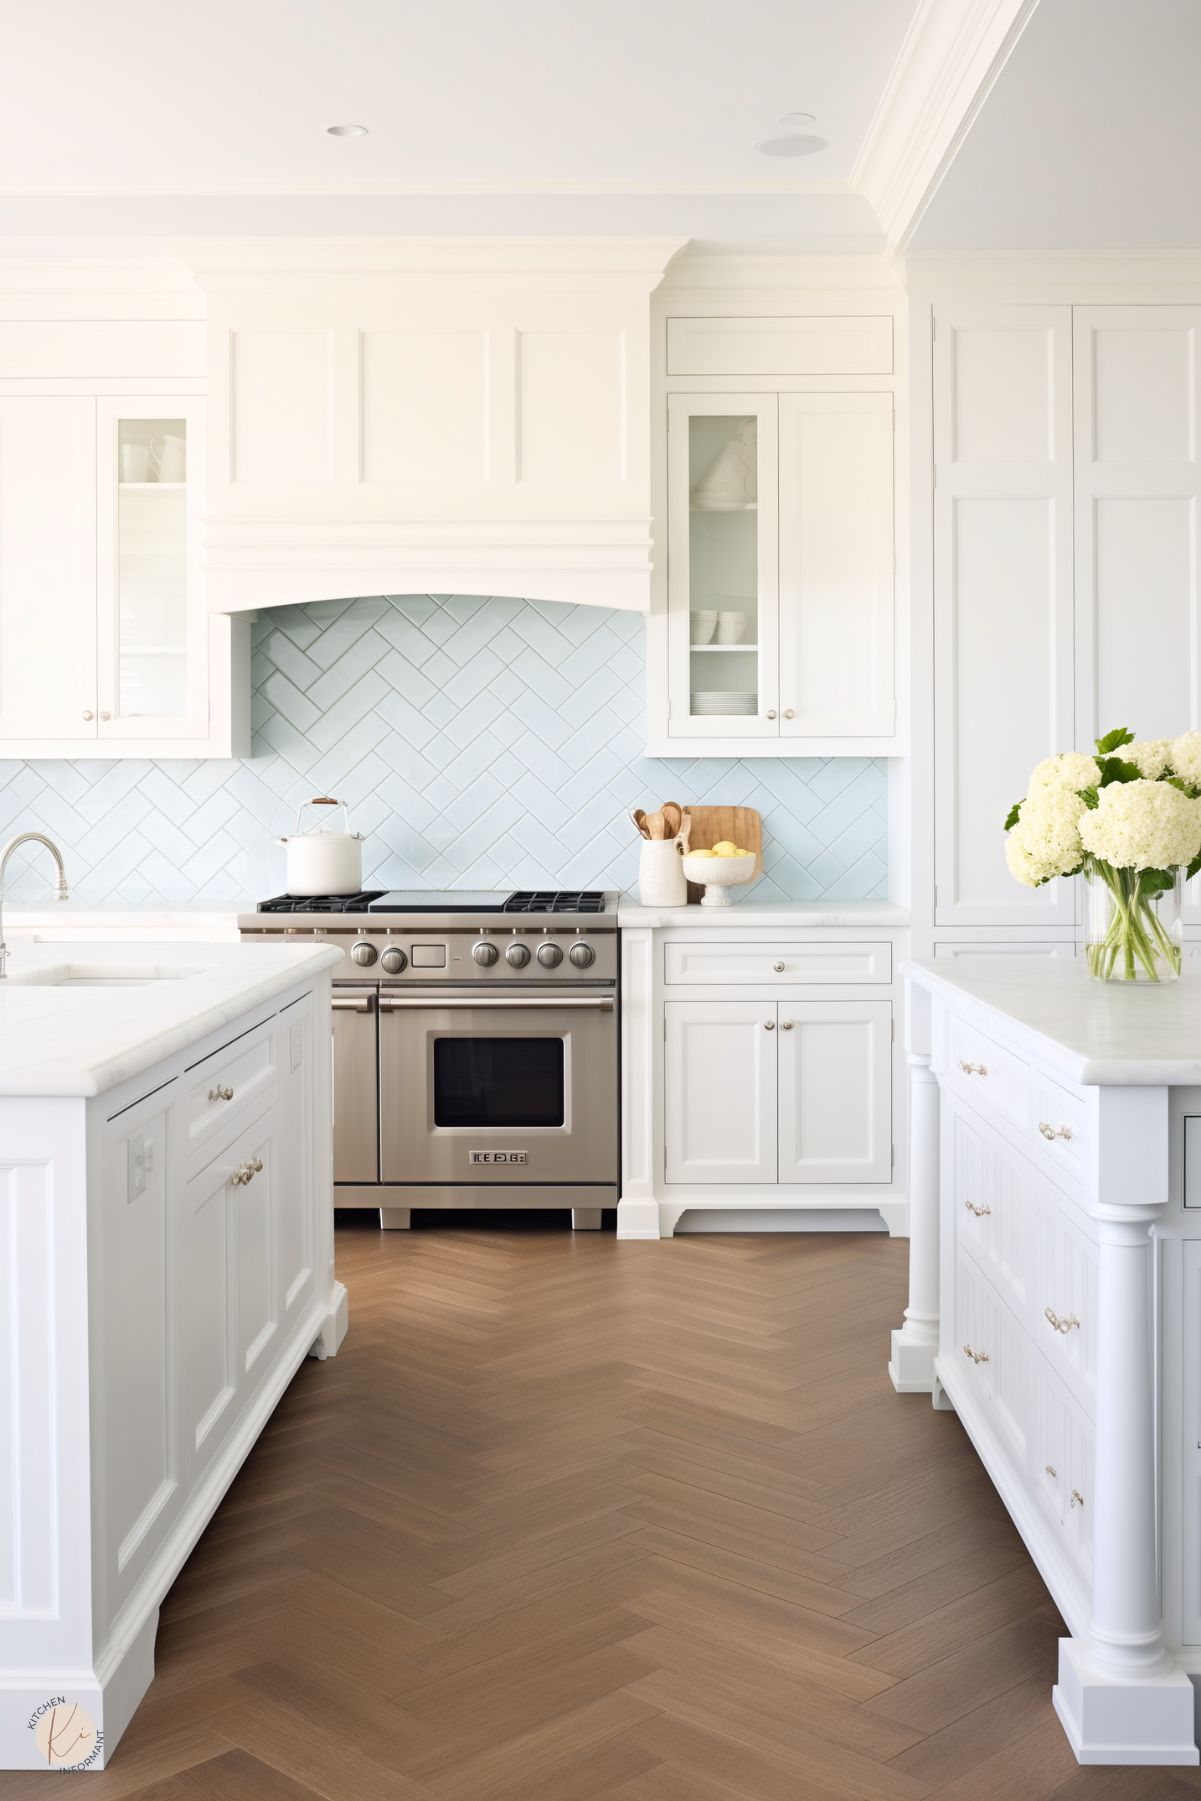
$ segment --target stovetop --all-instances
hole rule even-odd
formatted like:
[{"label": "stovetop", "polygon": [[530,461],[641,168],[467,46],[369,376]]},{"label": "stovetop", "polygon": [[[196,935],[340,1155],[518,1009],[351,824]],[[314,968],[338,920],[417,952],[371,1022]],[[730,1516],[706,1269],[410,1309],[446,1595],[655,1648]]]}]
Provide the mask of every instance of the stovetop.
[{"label": "stovetop", "polygon": [[501,892],[458,890],[440,891],[364,891],[351,895],[310,896],[298,897],[283,895],[258,903],[257,913],[302,914],[306,913],[419,915],[438,914],[600,915],[607,911],[607,897],[603,891],[558,890]]}]

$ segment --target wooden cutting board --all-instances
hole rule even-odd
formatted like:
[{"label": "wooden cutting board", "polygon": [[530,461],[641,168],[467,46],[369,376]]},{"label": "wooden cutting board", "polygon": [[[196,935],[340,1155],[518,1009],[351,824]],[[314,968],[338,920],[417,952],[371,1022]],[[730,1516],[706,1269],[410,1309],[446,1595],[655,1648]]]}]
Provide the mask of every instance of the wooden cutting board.
[{"label": "wooden cutting board", "polygon": [[[693,820],[688,850],[711,848],[720,842],[730,841],[755,854],[755,877],[763,874],[762,829],[761,815],[756,809],[743,807],[693,806],[685,805],[682,811]],[[688,901],[699,903],[703,892],[703,885],[688,882]]]}]

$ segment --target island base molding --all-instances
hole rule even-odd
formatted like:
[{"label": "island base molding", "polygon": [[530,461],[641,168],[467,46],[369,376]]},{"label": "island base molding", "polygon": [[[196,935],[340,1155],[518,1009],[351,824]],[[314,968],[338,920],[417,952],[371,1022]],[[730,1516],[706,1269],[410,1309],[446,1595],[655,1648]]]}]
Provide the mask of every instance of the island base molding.
[{"label": "island base molding", "polygon": [[[617,1207],[617,1237],[622,1240],[658,1240],[672,1237],[685,1215],[712,1215],[714,1231],[810,1231],[878,1230],[880,1221],[890,1237],[905,1236],[908,1229],[908,1207],[905,1198],[891,1190],[887,1198],[865,1200],[860,1193],[850,1198],[836,1194],[790,1193],[776,1190],[763,1197],[750,1187],[737,1191],[697,1195],[691,1192],[680,1198],[623,1197]],[[770,1216],[781,1216],[777,1225]],[[923,1386],[929,1391],[929,1377]]]},{"label": "island base molding", "polygon": [[1054,1707],[1077,1760],[1083,1764],[1194,1766],[1200,1761],[1194,1738],[1194,1689],[1188,1674],[1167,1657],[1161,1669],[1142,1678],[1107,1670],[1091,1653],[1087,1641],[1063,1639],[1059,1647],[1059,1679],[1052,1692]]}]

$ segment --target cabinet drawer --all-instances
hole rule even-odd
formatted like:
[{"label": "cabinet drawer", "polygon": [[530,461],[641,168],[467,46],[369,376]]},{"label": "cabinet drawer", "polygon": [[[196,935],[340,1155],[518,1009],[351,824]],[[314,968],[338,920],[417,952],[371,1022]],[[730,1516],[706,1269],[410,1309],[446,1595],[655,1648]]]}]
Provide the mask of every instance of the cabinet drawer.
[{"label": "cabinet drawer", "polygon": [[952,1014],[947,1018],[946,1053],[946,1076],[952,1088],[970,1098],[974,1105],[1002,1116],[1025,1132],[1028,1126],[1030,1085],[1028,1068],[1020,1059],[1000,1046],[972,1023]]},{"label": "cabinet drawer", "polygon": [[1031,1284],[1030,1329],[1039,1348],[1062,1377],[1071,1395],[1091,1413],[1095,1405],[1098,1290],[1098,1264],[1096,1248],[1043,1187],[1034,1210],[1034,1251]]},{"label": "cabinet drawer", "polygon": [[241,1126],[277,1097],[279,1076],[274,1018],[226,1046],[186,1072],[183,1115],[188,1155],[215,1146],[226,1128]]},{"label": "cabinet drawer", "polygon": [[759,984],[796,984],[890,983],[892,975],[891,943],[783,943],[771,944],[723,941],[668,941],[665,946],[664,980],[667,985]]},{"label": "cabinet drawer", "polygon": [[892,318],[886,315],[866,316],[680,317],[667,320],[667,373],[671,375],[764,375],[891,374],[893,366]]},{"label": "cabinet drawer", "polygon": [[1057,1176],[1069,1176],[1074,1180],[1084,1177],[1088,1126],[1088,1104],[1084,1098],[1065,1089],[1045,1074],[1035,1070],[1031,1072],[1031,1124],[1037,1155],[1045,1167]]},{"label": "cabinet drawer", "polygon": [[955,1341],[951,1352],[956,1363],[966,1369],[969,1392],[973,1393],[995,1435],[1018,1470],[1026,1469],[1030,1436],[1029,1397],[1032,1350],[1021,1325],[971,1260],[961,1252],[956,1259]]},{"label": "cabinet drawer", "polygon": [[1054,1541],[1087,1593],[1091,1590],[1094,1441],[1092,1423],[1075,1405],[1040,1358],[1031,1363],[1031,1431],[1029,1480],[1037,1505],[1052,1530]]},{"label": "cabinet drawer", "polygon": [[1028,1183],[1024,1184],[1018,1170],[1004,1158],[963,1109],[948,1107],[945,1128],[952,1186],[951,1200],[957,1244],[989,1275],[992,1282],[1024,1318],[1028,1310],[1033,1212]]}]

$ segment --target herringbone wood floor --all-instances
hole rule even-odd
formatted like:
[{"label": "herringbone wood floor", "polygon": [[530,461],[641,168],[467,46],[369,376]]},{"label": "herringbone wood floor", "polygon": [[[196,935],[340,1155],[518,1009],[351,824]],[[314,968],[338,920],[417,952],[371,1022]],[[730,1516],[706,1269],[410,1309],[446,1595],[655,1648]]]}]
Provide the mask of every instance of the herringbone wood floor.
[{"label": "herringbone wood floor", "polygon": [[[892,1392],[886,1377],[887,1334],[903,1306],[905,1245],[873,1236],[682,1238],[662,1245],[618,1244],[610,1234],[450,1231],[380,1234],[360,1226],[339,1230],[339,1265],[351,1295],[351,1334],[336,1361],[306,1364],[162,1609],[156,1680],[107,1773],[85,1779],[89,1801],[386,1801],[979,1801],[1178,1800],[1201,1793],[1196,1773],[1077,1768],[1049,1706],[1060,1620],[954,1417]],[[42,1775],[0,1778],[3,1800],[45,1794]]]}]

